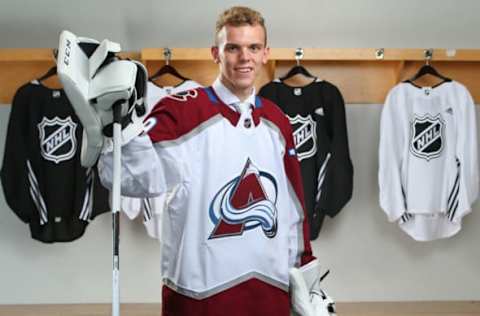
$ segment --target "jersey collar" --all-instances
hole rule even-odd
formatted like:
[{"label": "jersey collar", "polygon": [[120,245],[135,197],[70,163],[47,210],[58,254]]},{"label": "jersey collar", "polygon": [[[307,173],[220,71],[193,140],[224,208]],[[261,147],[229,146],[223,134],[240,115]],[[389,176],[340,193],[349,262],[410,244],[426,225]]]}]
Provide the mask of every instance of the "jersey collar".
[{"label": "jersey collar", "polygon": [[[222,98],[218,95],[216,90],[212,87],[208,87],[203,89],[203,90],[212,103],[214,105],[218,106],[218,110],[233,126],[237,126],[238,122],[240,118],[240,113],[236,111],[235,106],[225,104]],[[259,96],[254,98],[256,106],[255,106],[253,111],[252,116],[255,126],[258,126],[260,122],[260,117],[263,110],[262,107],[262,102]]]},{"label": "jersey collar", "polygon": [[[213,90],[214,88],[215,93],[222,102],[230,107],[235,111],[235,107],[232,105],[240,102],[239,98],[235,95],[221,82],[220,77],[218,77],[214,82],[212,86]],[[255,87],[253,87],[252,92],[249,96],[244,102],[246,102],[250,104],[255,108],[256,102],[255,92]]]}]

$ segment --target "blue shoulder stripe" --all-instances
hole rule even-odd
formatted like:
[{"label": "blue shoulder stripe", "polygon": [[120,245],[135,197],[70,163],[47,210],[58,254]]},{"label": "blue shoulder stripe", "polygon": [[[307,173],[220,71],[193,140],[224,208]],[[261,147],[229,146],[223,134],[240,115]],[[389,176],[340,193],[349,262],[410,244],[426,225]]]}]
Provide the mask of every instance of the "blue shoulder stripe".
[{"label": "blue shoulder stripe", "polygon": [[206,87],[208,88],[204,88],[204,90],[207,94],[211,102],[216,103],[218,104],[219,102],[218,98],[216,96],[213,91],[211,87]]},{"label": "blue shoulder stripe", "polygon": [[258,108],[262,107],[262,102],[260,97],[258,96],[256,96],[255,99],[255,107]]}]

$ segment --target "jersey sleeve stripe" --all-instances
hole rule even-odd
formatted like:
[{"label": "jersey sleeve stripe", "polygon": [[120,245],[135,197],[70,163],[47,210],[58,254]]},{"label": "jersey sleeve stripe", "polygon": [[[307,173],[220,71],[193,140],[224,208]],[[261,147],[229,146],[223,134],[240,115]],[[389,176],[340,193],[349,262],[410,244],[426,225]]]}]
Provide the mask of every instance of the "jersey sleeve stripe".
[{"label": "jersey sleeve stripe", "polygon": [[82,210],[80,214],[79,219],[86,221],[88,221],[92,206],[93,190],[93,172],[91,168],[87,168],[87,188],[85,192],[84,201],[83,200]]},{"label": "jersey sleeve stripe", "polygon": [[28,170],[28,177],[30,185],[30,194],[39,212],[40,216],[40,222],[42,225],[47,223],[48,221],[47,213],[47,209],[44,201],[41,195],[39,188],[38,182],[31,166],[31,164],[29,160],[26,161],[26,162]]},{"label": "jersey sleeve stripe", "polygon": [[317,190],[316,201],[317,203],[320,199],[321,195],[321,191],[325,176],[326,170],[327,165],[330,159],[331,155],[332,154],[328,153],[319,171],[318,178],[317,183],[318,181]]}]

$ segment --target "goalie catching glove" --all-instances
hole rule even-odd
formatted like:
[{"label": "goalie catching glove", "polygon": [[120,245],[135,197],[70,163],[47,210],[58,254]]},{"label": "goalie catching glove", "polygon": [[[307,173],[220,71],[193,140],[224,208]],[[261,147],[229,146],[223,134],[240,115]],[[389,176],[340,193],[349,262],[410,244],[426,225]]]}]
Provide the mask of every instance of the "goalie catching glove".
[{"label": "goalie catching glove", "polygon": [[121,51],[120,45],[105,39],[100,44],[97,40],[79,37],[68,31],[63,31],[60,36],[57,63],[57,72],[66,94],[72,105],[84,128],[81,155],[81,164],[85,167],[89,167],[95,164],[104,144],[105,135],[112,136],[113,105],[121,106],[122,118],[122,144],[124,144],[143,131],[143,118],[147,115],[144,104],[147,79],[147,72],[144,66],[139,62],[127,60],[120,60],[115,54]]},{"label": "goalie catching glove", "polygon": [[292,316],[332,316],[336,315],[335,303],[320,287],[320,281],[324,278],[320,276],[319,264],[318,259],[316,259],[306,265],[299,268],[291,268],[289,273],[290,281],[290,291],[292,310]]}]

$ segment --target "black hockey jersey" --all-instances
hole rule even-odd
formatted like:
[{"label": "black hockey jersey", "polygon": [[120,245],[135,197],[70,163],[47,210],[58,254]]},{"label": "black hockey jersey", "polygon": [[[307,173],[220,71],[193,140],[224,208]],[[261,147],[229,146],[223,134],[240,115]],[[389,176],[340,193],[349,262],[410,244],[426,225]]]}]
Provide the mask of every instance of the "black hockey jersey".
[{"label": "black hockey jersey", "polygon": [[277,79],[262,87],[258,95],[268,98],[278,105],[288,117],[292,126],[297,153],[301,166],[305,196],[305,201],[309,219],[311,240],[317,238],[325,215],[335,216],[351,198],[353,186],[353,168],[350,157],[345,116],[345,105],[340,91],[332,84],[323,80],[316,79],[311,83],[303,87],[295,87],[289,86]]},{"label": "black hockey jersey", "polygon": [[94,169],[80,167],[80,147],[83,130],[78,119],[63,90],[48,88],[34,81],[19,88],[14,97],[9,120],[1,176],[4,194],[8,205],[22,221],[29,224],[32,238],[44,242],[64,242],[73,240],[82,236],[89,221],[99,214],[109,210],[108,203],[108,191],[101,186]]}]

